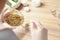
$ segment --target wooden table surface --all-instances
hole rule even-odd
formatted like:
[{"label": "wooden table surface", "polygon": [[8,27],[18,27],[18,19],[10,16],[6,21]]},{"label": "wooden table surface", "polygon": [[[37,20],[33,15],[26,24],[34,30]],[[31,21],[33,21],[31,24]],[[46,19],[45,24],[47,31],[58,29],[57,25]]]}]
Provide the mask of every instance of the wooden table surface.
[{"label": "wooden table surface", "polygon": [[[25,20],[28,21],[31,19],[37,20],[37,21],[41,22],[41,23],[44,27],[48,29],[48,40],[60,40],[60,27],[57,23],[57,18],[52,15],[51,10],[53,10],[60,7],[60,0],[42,0],[42,2],[44,5],[38,8],[37,8],[30,6],[31,11],[29,12],[24,12],[23,10],[24,17],[25,15]],[[25,35],[24,40],[31,40],[31,37],[28,37],[31,35],[29,33],[27,34],[29,36],[26,36]]]}]

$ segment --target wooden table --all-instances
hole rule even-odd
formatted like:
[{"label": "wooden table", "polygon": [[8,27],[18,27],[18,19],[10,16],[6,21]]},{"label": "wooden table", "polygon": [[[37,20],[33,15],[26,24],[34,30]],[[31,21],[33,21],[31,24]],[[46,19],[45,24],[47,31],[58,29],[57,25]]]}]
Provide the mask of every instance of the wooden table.
[{"label": "wooden table", "polygon": [[[55,10],[53,9],[58,8],[60,7],[60,0],[42,0],[42,2],[44,5],[43,6],[38,8],[33,8],[35,7],[30,6],[31,11],[29,12],[24,12],[23,10],[24,17],[25,15],[26,22],[30,20],[31,19],[37,20],[37,21],[41,22],[41,25],[42,23],[44,27],[48,29],[48,40],[60,40],[60,27],[57,23],[57,18],[52,15],[51,10]],[[31,36],[30,38],[29,35],[30,37],[29,32],[24,38],[24,40],[31,40]],[[28,34],[29,36],[27,36]]]}]

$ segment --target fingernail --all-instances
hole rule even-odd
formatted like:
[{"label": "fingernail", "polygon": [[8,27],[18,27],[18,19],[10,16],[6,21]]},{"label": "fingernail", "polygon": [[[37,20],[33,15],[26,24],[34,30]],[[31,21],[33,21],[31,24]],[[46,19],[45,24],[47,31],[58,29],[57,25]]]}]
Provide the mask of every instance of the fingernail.
[{"label": "fingernail", "polygon": [[34,20],[30,20],[30,22],[32,26],[33,29],[37,29],[37,26]]},{"label": "fingernail", "polygon": [[33,26],[36,30],[37,28],[37,26],[35,22],[33,22]]}]

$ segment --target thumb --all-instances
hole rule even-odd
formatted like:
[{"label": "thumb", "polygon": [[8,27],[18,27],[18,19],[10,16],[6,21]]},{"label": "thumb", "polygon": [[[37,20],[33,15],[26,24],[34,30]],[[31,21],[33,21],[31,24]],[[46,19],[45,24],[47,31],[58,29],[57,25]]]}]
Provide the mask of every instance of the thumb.
[{"label": "thumb", "polygon": [[30,27],[31,32],[39,30],[38,29],[38,25],[35,23],[38,23],[34,21],[36,20],[30,20],[30,24],[29,29]]},{"label": "thumb", "polygon": [[43,28],[42,24],[34,20],[30,20],[30,26],[29,26],[31,31],[37,31]]}]

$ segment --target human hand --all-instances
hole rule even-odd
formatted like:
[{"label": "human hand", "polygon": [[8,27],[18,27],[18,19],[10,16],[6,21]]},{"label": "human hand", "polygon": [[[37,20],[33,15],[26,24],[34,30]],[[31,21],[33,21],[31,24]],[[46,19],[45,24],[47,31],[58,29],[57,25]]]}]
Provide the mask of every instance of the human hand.
[{"label": "human hand", "polygon": [[42,24],[41,24],[36,21],[32,20],[31,22],[30,20],[30,28],[32,39],[33,40],[47,40],[47,29],[44,28]]},{"label": "human hand", "polygon": [[0,18],[0,30],[6,29],[6,28],[14,30],[12,29],[16,29],[11,26],[9,26],[3,22],[2,21]]}]

